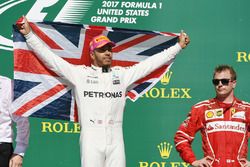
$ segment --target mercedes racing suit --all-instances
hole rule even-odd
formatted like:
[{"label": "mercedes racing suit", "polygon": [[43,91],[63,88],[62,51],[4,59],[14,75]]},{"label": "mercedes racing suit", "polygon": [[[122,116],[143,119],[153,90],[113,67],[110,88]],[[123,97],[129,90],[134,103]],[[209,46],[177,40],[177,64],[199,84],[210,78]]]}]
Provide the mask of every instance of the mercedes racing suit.
[{"label": "mercedes racing suit", "polygon": [[193,106],[187,118],[181,125],[175,136],[175,140],[176,148],[183,160],[191,164],[196,160],[194,153],[191,147],[191,144],[197,131],[200,130],[202,138],[202,146],[204,153],[204,157],[209,156],[213,159],[211,163],[213,167],[239,167],[246,162],[247,156],[248,141],[249,121],[250,104],[239,100],[235,97],[232,104],[227,104],[220,102],[215,98],[209,100],[203,101]]},{"label": "mercedes racing suit", "polygon": [[79,121],[81,128],[80,140],[81,160],[82,166],[87,167],[125,167],[125,155],[122,129],[123,113],[126,97],[126,91],[129,86],[139,79],[155,70],[165,64],[172,62],[176,55],[181,49],[180,45],[178,43],[174,46],[157,54],[134,66],[125,68],[123,67],[113,67],[107,72],[102,72],[102,68],[97,67],[92,65],[91,67],[70,64],[50,51],[32,32],[25,36],[28,44],[38,56],[46,65],[47,67],[72,84],[74,88],[74,92],[78,108]]}]

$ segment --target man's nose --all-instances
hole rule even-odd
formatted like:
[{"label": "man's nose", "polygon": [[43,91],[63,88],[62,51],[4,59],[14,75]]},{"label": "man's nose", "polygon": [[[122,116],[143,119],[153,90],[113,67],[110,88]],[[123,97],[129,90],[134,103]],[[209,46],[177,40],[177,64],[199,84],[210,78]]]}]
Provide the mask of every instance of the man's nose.
[{"label": "man's nose", "polygon": [[220,79],[218,86],[223,86],[222,81]]},{"label": "man's nose", "polygon": [[111,51],[107,49],[107,51],[106,49],[104,53],[106,54],[110,54],[109,55],[113,52]]}]

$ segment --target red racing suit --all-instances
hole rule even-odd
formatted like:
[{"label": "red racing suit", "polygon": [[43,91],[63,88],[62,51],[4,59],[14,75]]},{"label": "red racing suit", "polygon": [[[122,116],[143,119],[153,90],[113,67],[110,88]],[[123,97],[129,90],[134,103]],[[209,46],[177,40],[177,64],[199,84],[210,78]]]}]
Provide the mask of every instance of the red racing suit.
[{"label": "red racing suit", "polygon": [[197,131],[201,131],[202,141],[202,146],[204,153],[204,157],[209,156],[213,159],[211,163],[213,167],[239,167],[244,164],[247,158],[248,138],[249,125],[249,120],[250,104],[235,98],[232,104],[227,104],[220,102],[215,98],[209,100],[203,101],[193,106],[187,118],[180,126],[178,130],[175,135],[175,145],[177,150],[180,154],[181,158],[185,161],[191,164],[196,160],[195,155],[191,147],[191,144]]}]

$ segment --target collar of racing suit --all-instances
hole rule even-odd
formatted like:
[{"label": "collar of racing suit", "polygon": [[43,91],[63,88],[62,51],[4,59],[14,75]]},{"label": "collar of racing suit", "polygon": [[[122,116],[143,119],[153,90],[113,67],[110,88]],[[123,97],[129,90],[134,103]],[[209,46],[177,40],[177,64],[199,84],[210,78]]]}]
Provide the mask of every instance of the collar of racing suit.
[{"label": "collar of racing suit", "polygon": [[216,98],[212,99],[215,101],[216,105],[223,108],[225,113],[225,111],[226,111],[235,105],[237,101],[239,101],[235,96],[233,100],[231,103],[225,103],[220,101]]},{"label": "collar of racing suit", "polygon": [[111,68],[107,67],[98,67],[92,64],[91,63],[91,68],[96,71],[102,73],[106,73],[111,72]]}]

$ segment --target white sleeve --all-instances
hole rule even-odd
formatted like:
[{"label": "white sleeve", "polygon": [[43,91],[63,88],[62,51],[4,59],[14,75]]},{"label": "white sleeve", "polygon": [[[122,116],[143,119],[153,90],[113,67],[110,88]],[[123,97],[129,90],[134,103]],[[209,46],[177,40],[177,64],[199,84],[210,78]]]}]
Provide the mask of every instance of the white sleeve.
[{"label": "white sleeve", "polygon": [[72,83],[73,81],[74,83],[74,66],[55,54],[49,49],[48,49],[42,41],[31,31],[29,34],[25,35],[26,41],[27,43],[32,49],[36,54],[41,61],[51,70],[64,79],[65,79]]},{"label": "white sleeve", "polygon": [[[30,130],[29,126],[29,122],[28,118],[18,116],[11,114],[10,115],[12,119],[16,124],[16,144],[14,151],[15,154],[20,154],[18,155],[24,156],[26,150],[28,146]],[[8,109],[11,110],[12,110],[12,106],[13,94],[13,82],[11,82],[10,87],[8,90],[9,91],[8,94],[8,107],[9,105]],[[9,111],[9,113],[12,113],[12,111]]]},{"label": "white sleeve", "polygon": [[124,77],[127,88],[129,86],[139,79],[143,78],[144,77],[152,72],[157,69],[161,67],[165,64],[170,64],[175,59],[176,55],[180,52],[182,48],[180,47],[179,43],[176,43],[175,45],[165,50],[150,57],[143,61],[133,66],[126,68],[125,73],[125,77]]},{"label": "white sleeve", "polygon": [[16,135],[16,145],[14,151],[15,154],[20,154],[18,155],[24,156],[25,153],[28,146],[29,141],[29,137],[30,131],[29,122],[28,118],[24,117],[21,117],[13,115],[12,116],[13,121],[16,123],[16,130],[17,128]]}]

